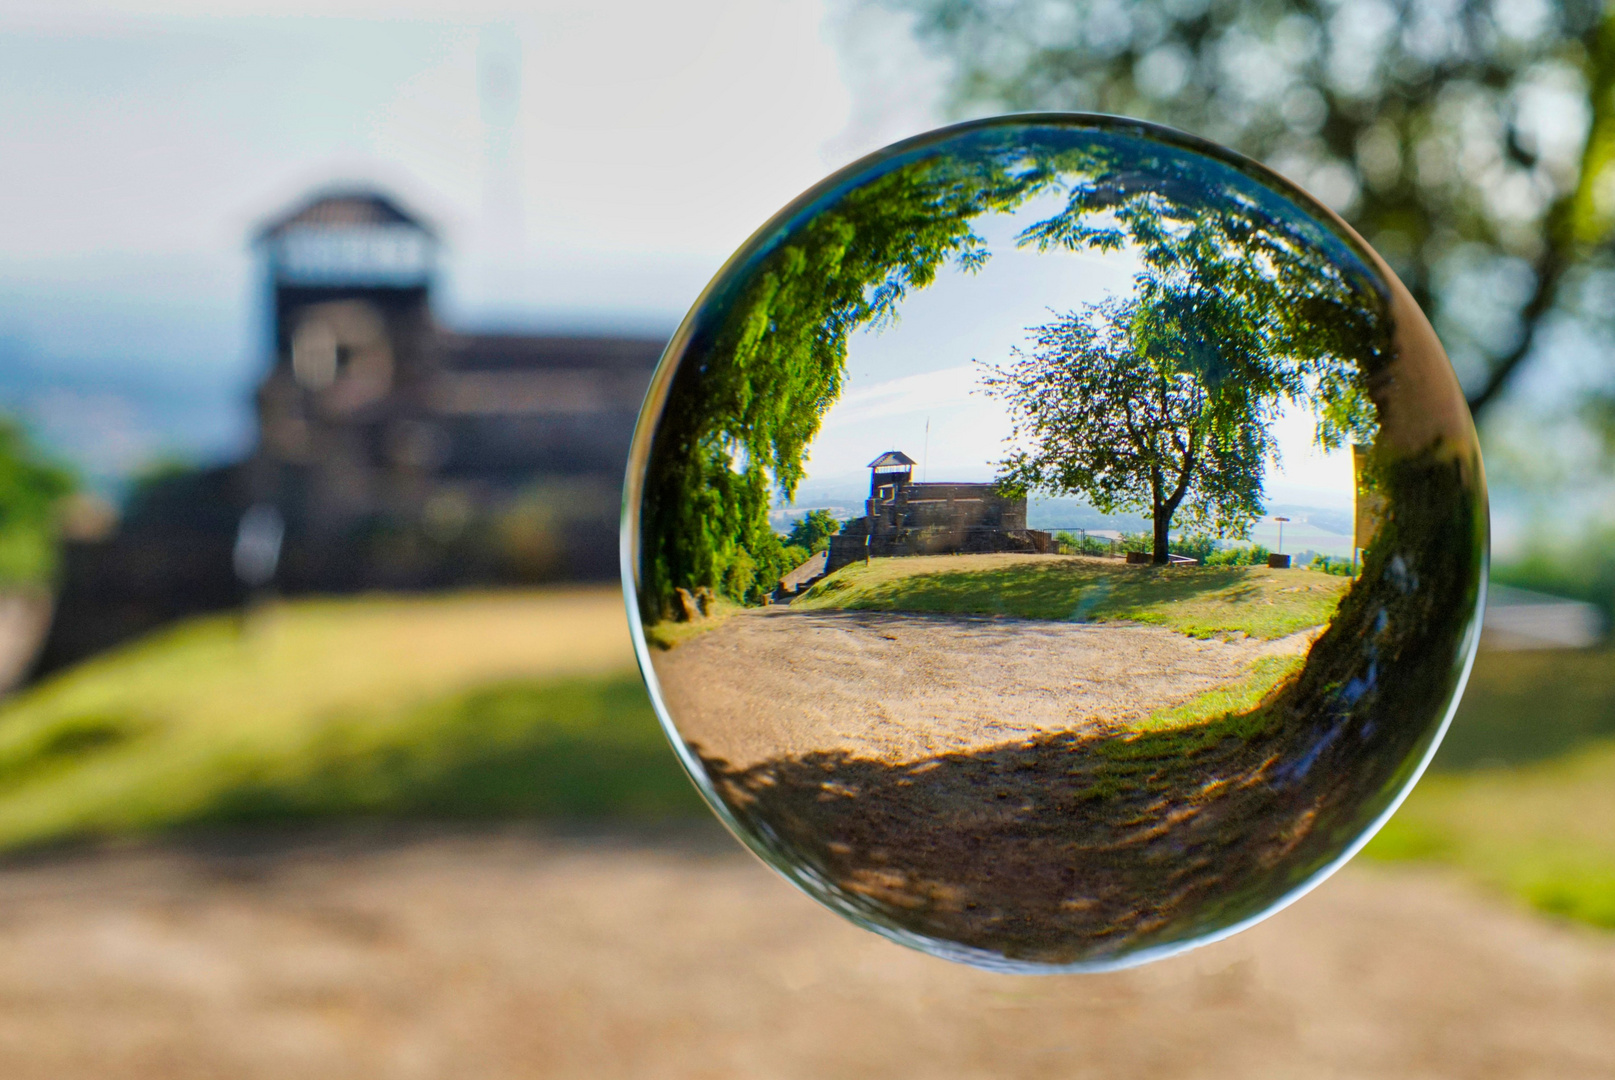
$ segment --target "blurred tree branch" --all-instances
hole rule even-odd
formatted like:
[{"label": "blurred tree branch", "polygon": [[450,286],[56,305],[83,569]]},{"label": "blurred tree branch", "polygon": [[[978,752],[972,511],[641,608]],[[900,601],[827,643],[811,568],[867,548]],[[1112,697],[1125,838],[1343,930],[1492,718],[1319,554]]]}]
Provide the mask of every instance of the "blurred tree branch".
[{"label": "blurred tree branch", "polygon": [[1615,13],[1593,0],[993,0],[864,0],[910,13],[919,42],[951,65],[950,108],[960,116],[1000,110],[1071,109],[1116,113],[1161,122],[1229,145],[1285,173],[1343,214],[1391,264],[1438,326],[1477,414],[1494,402],[1543,339],[1543,328],[1557,316],[1580,319],[1600,341],[1615,342],[1615,320],[1566,303],[1567,284],[1609,267],[1609,237],[1615,229]]}]

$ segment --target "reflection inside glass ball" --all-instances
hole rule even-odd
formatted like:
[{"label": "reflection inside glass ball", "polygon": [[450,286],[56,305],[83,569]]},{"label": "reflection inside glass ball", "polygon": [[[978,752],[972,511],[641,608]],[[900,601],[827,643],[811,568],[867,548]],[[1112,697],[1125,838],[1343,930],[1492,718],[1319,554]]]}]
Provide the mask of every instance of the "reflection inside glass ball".
[{"label": "reflection inside glass ball", "polygon": [[1395,807],[1435,748],[1473,658],[1488,527],[1477,441],[1457,383],[1429,324],[1382,262],[1335,216],[1262,167],[1183,135],[1107,118],[1038,115],[959,125],[892,147],[829,178],[773,219],[721,271],[668,347],[640,420],[625,503],[625,564],[644,674],[681,756],[709,803],[750,847],[809,894],[863,926],[939,955],[1006,970],[1096,969],[1138,962],[1229,933],[1278,908],[1341,864]]}]

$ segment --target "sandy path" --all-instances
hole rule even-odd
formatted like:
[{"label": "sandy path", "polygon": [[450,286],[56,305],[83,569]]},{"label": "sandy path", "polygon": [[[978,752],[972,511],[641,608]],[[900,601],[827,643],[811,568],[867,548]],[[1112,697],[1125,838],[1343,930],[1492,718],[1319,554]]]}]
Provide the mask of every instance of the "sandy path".
[{"label": "sandy path", "polygon": [[809,903],[710,828],[652,838],[619,833],[564,837],[516,832],[259,844],[259,854],[177,848],[62,857],[0,871],[0,1074],[11,1080],[282,1078],[301,1080],[612,1078],[1118,1078],[1557,1078],[1608,1077],[1615,1049],[1615,937],[1540,922],[1436,877],[1353,868],[1255,931],[1171,961],[1119,975],[1035,979],[987,975],[913,954],[852,928]]},{"label": "sandy path", "polygon": [[1162,628],[1120,624],[1078,624],[999,618],[846,611],[800,612],[766,609],[743,613],[669,651],[651,654],[665,700],[685,735],[703,754],[742,769],[779,756],[840,751],[897,765],[941,754],[982,749],[1038,734],[1138,720],[1244,675],[1252,661],[1263,655],[1304,651],[1312,637],[1301,633],[1277,642],[1198,640]]}]

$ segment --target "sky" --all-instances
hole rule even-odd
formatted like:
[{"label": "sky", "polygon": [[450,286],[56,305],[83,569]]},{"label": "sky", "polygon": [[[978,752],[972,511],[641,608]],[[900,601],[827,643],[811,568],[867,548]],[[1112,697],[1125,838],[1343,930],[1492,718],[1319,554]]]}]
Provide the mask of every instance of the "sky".
[{"label": "sky", "polygon": [[246,399],[265,361],[262,291],[246,241],[256,225],[316,187],[378,183],[433,222],[448,242],[437,307],[457,326],[668,333],[722,261],[780,206],[847,160],[938,123],[939,73],[915,51],[897,18],[824,0],[688,0],[672,6],[620,0],[471,4],[435,0],[291,2],[106,0],[78,4],[9,0],[0,13],[0,204],[14,210],[0,216],[0,403],[23,409],[42,434],[98,476],[167,456],[216,459],[240,451],[251,434]]}]

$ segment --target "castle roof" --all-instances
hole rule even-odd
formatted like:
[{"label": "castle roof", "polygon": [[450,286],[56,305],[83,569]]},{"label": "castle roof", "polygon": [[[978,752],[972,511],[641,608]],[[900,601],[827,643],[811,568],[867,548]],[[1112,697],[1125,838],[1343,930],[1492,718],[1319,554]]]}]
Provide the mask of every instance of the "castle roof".
[{"label": "castle roof", "polygon": [[403,225],[409,226],[431,235],[431,228],[401,207],[390,197],[373,190],[356,189],[352,190],[331,190],[314,196],[265,224],[257,234],[259,240],[269,240],[295,228],[346,228]]},{"label": "castle roof", "polygon": [[900,451],[893,450],[882,454],[869,464],[868,468],[877,469],[892,469],[910,467],[914,466],[916,462]]}]

